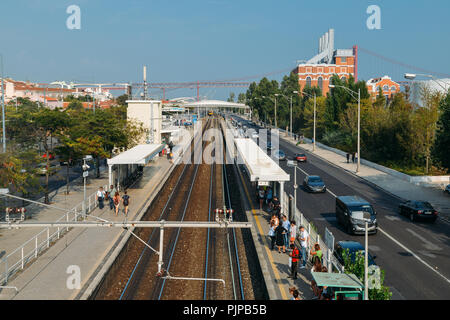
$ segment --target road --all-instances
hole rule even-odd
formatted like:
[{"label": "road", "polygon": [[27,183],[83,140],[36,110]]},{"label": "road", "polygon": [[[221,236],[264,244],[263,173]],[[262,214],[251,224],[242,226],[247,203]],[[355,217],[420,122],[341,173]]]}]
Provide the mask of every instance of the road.
[{"label": "road", "polygon": [[[369,252],[376,257],[376,262],[385,272],[385,284],[390,287],[393,294],[393,299],[450,299],[450,250],[449,223],[439,219],[435,224],[423,222],[411,222],[405,217],[398,215],[398,205],[402,200],[360,178],[285,141],[280,138],[280,147],[290,159],[298,152],[304,152],[308,158],[308,162],[298,164],[297,183],[301,184],[306,175],[318,175],[322,177],[329,191],[323,194],[311,194],[299,187],[297,195],[297,206],[304,214],[306,218],[317,226],[322,236],[326,227],[334,234],[336,241],[345,240],[354,240],[364,243],[364,236],[356,236],[348,235],[343,228],[337,224],[335,216],[335,196],[350,195],[359,195],[373,204],[376,210],[379,227],[378,234],[369,236]],[[286,161],[281,161],[280,166],[291,175],[291,181],[285,184],[285,189],[288,193],[293,195],[293,188],[294,168],[287,167]],[[255,125],[255,129],[261,128]]]}]

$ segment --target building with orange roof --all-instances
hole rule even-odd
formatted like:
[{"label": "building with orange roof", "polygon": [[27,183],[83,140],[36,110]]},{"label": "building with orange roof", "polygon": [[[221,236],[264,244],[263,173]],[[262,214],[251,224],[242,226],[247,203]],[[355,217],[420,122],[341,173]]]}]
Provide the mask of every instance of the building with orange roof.
[{"label": "building with orange roof", "polygon": [[369,79],[366,83],[366,85],[368,89],[369,94],[371,94],[372,98],[375,99],[379,92],[380,87],[383,95],[388,99],[392,98],[392,95],[400,92],[400,85],[391,79],[389,76],[385,75],[385,76],[377,78]]},{"label": "building with orange roof", "polygon": [[351,76],[353,76],[357,82],[357,68],[358,50],[356,45],[350,49],[334,49],[334,29],[329,29],[319,40],[319,47],[318,54],[304,63],[300,63],[293,71],[298,75],[300,88],[302,90],[307,86],[320,88],[323,95],[326,95],[329,91],[330,80],[333,75],[337,75],[341,79],[345,81]]}]

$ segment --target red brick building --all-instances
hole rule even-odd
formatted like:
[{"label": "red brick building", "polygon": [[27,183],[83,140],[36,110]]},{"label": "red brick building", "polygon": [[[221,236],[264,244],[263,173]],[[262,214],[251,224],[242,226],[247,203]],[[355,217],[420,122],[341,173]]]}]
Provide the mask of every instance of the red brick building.
[{"label": "red brick building", "polygon": [[382,93],[387,99],[391,98],[393,94],[400,92],[400,85],[394,81],[388,76],[383,76],[385,77],[371,79],[366,82],[366,85],[368,89],[368,91],[371,95],[374,100],[378,94],[380,88],[382,89]]},{"label": "red brick building", "polygon": [[357,61],[358,55],[357,46],[355,46],[351,49],[338,49],[334,50],[334,30],[331,29],[319,39],[319,53],[305,63],[299,63],[294,71],[298,74],[300,87],[301,91],[306,86],[312,87],[317,86],[322,90],[322,94],[326,95],[329,91],[330,78],[336,74],[340,79],[347,80],[351,74],[357,82]]}]

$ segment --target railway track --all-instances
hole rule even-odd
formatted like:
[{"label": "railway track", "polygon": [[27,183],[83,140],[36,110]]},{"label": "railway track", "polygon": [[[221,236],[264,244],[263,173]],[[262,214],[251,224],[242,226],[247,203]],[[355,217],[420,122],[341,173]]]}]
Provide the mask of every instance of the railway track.
[{"label": "railway track", "polygon": [[[237,300],[244,299],[244,282],[241,275],[241,263],[239,254],[244,255],[242,238],[237,237],[234,229],[187,229],[179,228],[164,231],[163,273],[176,278],[158,277],[156,274],[158,255],[147,247],[136,241],[125,250],[118,266],[105,285],[99,298],[127,300],[132,299],[193,299],[202,300],[233,299]],[[194,152],[191,153],[191,163],[178,170],[178,177],[171,177],[170,183],[164,190],[161,203],[155,205],[155,210],[150,210],[146,220],[186,221],[215,221],[215,208],[232,208],[232,204],[225,164],[194,164]],[[157,248],[159,242],[158,229],[147,230],[141,229],[137,233],[151,248]],[[217,119],[209,119],[202,130],[217,126]],[[209,142],[204,141],[193,145],[204,150]],[[178,276],[199,279],[199,281],[177,279]],[[203,279],[224,279],[225,285],[217,281],[206,281]]]}]

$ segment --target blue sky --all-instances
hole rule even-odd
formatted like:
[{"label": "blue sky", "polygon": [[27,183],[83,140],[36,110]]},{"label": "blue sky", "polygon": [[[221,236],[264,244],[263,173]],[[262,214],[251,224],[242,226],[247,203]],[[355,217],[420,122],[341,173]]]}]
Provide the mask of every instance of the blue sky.
[{"label": "blue sky", "polygon": [[[169,0],[88,0],[2,0],[0,4],[0,53],[4,55],[5,74],[16,79],[46,82],[57,80],[99,82],[141,82],[143,64],[148,65],[148,81],[156,82],[235,79],[293,68],[296,60],[308,59],[317,52],[318,38],[330,28],[335,28],[335,48],[350,48],[355,44],[388,57],[428,70],[450,74],[449,58],[450,0],[418,1],[405,0],[387,1],[344,0],[340,1],[270,0]],[[406,69],[365,54],[360,53],[359,76],[364,79],[389,74],[398,80]],[[66,29],[66,8],[73,3],[81,8],[81,30]],[[366,8],[373,3],[381,8],[381,30],[368,30]],[[211,98],[226,98],[230,91],[238,92],[245,89],[205,88],[200,93]],[[195,95],[195,90],[186,89],[166,92],[169,97]],[[280,80],[283,72],[269,77]],[[152,90],[151,95],[160,96],[160,90]]]}]

